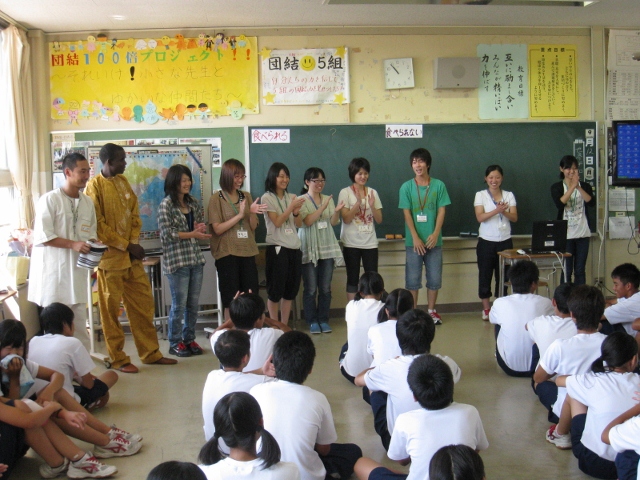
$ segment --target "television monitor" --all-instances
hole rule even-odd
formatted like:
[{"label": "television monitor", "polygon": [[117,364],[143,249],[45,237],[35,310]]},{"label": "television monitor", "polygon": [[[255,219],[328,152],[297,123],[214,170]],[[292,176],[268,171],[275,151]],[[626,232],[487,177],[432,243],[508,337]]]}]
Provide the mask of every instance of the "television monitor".
[{"label": "television monitor", "polygon": [[620,186],[640,188],[640,120],[628,120],[626,121],[614,121],[612,131],[612,186]]}]

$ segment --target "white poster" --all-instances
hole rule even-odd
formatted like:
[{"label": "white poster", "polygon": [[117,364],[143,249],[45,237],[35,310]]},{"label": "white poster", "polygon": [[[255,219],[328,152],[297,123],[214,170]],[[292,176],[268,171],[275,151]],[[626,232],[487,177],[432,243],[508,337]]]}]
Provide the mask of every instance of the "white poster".
[{"label": "white poster", "polygon": [[270,51],[264,48],[262,52],[262,99],[264,105],[298,105],[321,104],[341,104],[350,103],[348,63],[348,50],[345,46],[336,48],[295,50],[276,50]]},{"label": "white poster", "polygon": [[610,30],[609,35],[607,100],[607,120],[633,120],[639,118],[640,110],[639,106],[640,88],[640,30]]},{"label": "white poster", "polygon": [[513,44],[480,44],[477,48],[477,55],[480,59],[480,86],[478,94],[479,100],[479,119],[529,118],[529,99],[527,53],[527,45]]}]

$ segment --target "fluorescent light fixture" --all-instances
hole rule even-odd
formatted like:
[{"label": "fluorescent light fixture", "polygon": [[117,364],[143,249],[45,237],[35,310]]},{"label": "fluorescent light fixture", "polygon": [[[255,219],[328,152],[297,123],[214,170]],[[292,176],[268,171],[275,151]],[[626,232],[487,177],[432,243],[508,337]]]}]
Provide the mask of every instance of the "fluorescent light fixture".
[{"label": "fluorescent light fixture", "polygon": [[601,0],[323,0],[323,4],[330,5],[344,4],[355,5],[447,5],[500,6],[563,6],[586,7],[599,2]]}]

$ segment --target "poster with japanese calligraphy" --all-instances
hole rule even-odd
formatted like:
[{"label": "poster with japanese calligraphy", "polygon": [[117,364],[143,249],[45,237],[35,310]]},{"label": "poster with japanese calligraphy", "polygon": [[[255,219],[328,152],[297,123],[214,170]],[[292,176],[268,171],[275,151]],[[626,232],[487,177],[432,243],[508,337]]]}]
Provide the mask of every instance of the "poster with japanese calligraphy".
[{"label": "poster with japanese calligraphy", "polygon": [[529,118],[529,108],[527,50],[526,44],[480,44],[477,48],[477,56],[481,59],[480,80],[480,86],[478,94],[479,106],[479,119]]},{"label": "poster with japanese calligraphy", "polygon": [[530,117],[577,117],[577,80],[576,45],[529,45]]},{"label": "poster with japanese calligraphy", "polygon": [[196,38],[185,38],[179,34],[172,38],[166,36],[156,39],[108,39],[104,36],[89,36],[86,41],[66,42],[51,42],[49,46],[51,113],[52,119],[62,119],[75,124],[87,118],[108,121],[132,121],[150,124],[161,122],[175,124],[182,121],[207,122],[220,115],[230,115],[238,119],[244,114],[259,114],[257,37],[225,37],[222,33],[210,35],[202,33]]},{"label": "poster with japanese calligraphy", "polygon": [[348,64],[348,50],[345,46],[335,48],[295,50],[276,50],[270,51],[266,49],[261,50],[262,60],[262,70],[263,104],[284,105],[335,104],[350,103]]}]

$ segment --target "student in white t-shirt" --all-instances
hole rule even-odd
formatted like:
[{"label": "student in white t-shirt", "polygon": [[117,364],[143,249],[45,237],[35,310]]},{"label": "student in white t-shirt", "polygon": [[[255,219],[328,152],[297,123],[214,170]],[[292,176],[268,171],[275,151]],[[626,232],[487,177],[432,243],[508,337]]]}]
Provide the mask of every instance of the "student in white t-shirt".
[{"label": "student in white t-shirt", "polygon": [[[569,338],[561,338],[554,341],[549,347],[541,358],[533,378],[534,384],[534,390],[540,401],[549,411],[548,420],[553,423],[558,423],[566,393],[566,388],[558,387],[552,379],[555,375],[570,375],[581,374],[589,372],[594,361],[600,356],[601,346],[606,336],[598,332],[599,322],[604,310],[604,298],[600,290],[591,286],[582,285],[574,288],[567,302],[571,319],[577,329],[577,334]],[[559,448],[572,448],[568,438],[566,444],[556,443]]]},{"label": "student in white t-shirt", "polygon": [[605,444],[609,444],[618,453],[615,460],[616,468],[619,480],[635,480],[640,479],[638,466],[640,459],[640,403],[638,403],[609,423],[602,433],[601,439]]},{"label": "student in white t-shirt", "polygon": [[215,348],[215,344],[222,333],[228,328],[234,328],[247,332],[251,340],[251,355],[248,363],[244,368],[243,372],[250,372],[262,367],[271,354],[276,340],[285,332],[292,329],[281,322],[269,318],[264,315],[265,307],[263,299],[256,293],[239,294],[229,305],[230,320],[218,328],[210,340],[213,351]]},{"label": "student in white t-shirt", "polygon": [[[224,395],[215,407],[213,418],[216,434],[202,447],[199,456],[200,467],[205,474],[208,480],[242,479],[241,478],[265,480],[299,480],[301,476],[297,466],[292,463],[280,461],[281,451],[275,438],[264,428],[261,409],[256,399],[246,392],[236,392]],[[229,448],[229,453],[225,454],[220,448],[220,438]],[[256,446],[258,439],[262,442],[259,453]]]},{"label": "student in white t-shirt", "polygon": [[413,297],[410,291],[400,288],[390,292],[386,299],[383,307],[378,314],[378,323],[369,328],[368,333],[367,352],[374,358],[370,367],[375,367],[392,358],[403,355],[396,337],[396,327],[397,319],[403,314],[413,308]]},{"label": "student in white t-shirt", "polygon": [[362,456],[362,450],[355,444],[336,444],[337,436],[329,403],[322,393],[302,385],[312,370],[315,357],[315,347],[310,337],[303,332],[293,331],[280,336],[274,347],[273,360],[277,381],[257,385],[249,392],[257,399],[262,411],[265,429],[272,433],[279,445],[282,453],[282,460],[295,463],[299,468],[302,480],[323,480],[327,478],[346,479],[351,476],[355,462]]},{"label": "student in white t-shirt", "polygon": [[[408,476],[401,475],[393,478],[407,478],[407,480],[428,480],[431,457],[442,447],[453,444],[463,444],[477,450],[488,449],[488,441],[477,409],[470,405],[453,402],[454,380],[449,364],[436,356],[427,354],[417,357],[412,363],[409,369],[407,379],[411,392],[419,404],[420,408],[401,414],[397,419],[388,450],[388,457],[404,465],[411,464]],[[363,458],[358,461],[355,468],[356,474],[360,480],[373,480],[384,479],[394,472],[369,459]]]},{"label": "student in white t-shirt", "polygon": [[382,206],[378,193],[373,189],[366,186],[370,172],[370,164],[368,160],[360,157],[352,160],[348,167],[348,172],[352,185],[341,190],[338,197],[338,202],[345,204],[341,210],[342,221],[341,234],[340,238],[343,244],[343,253],[347,275],[347,283],[346,288],[348,301],[352,301],[357,291],[361,260],[364,272],[378,272],[378,241],[375,229],[375,223],[381,224],[382,220]]},{"label": "student in white t-shirt", "polygon": [[567,300],[573,288],[572,284],[564,283],[555,288],[552,304],[554,308],[554,314],[550,315],[541,315],[528,322],[525,327],[534,343],[533,351],[533,355],[536,356],[536,348],[539,358],[543,357],[547,349],[556,339],[563,338],[569,338],[573,336],[577,333],[576,325],[572,319],[567,304]]},{"label": "student in white t-shirt", "polygon": [[[63,374],[64,378],[63,388],[84,407],[90,410],[102,407],[107,404],[109,397],[109,390],[118,380],[118,374],[113,370],[107,370],[97,377],[90,373],[95,367],[94,361],[80,340],[74,337],[75,329],[73,309],[61,303],[53,303],[43,309],[40,315],[40,323],[43,334],[33,337],[30,341],[29,346],[30,360],[42,366]],[[41,380],[35,381],[37,391],[44,388],[48,382]]]},{"label": "student in white t-shirt", "polygon": [[502,297],[495,300],[489,314],[491,323],[495,325],[497,363],[507,375],[518,377],[530,377],[534,372],[539,358],[534,358],[532,354],[533,342],[525,329],[527,322],[541,315],[551,315],[554,311],[550,299],[534,294],[538,286],[539,274],[538,267],[532,261],[524,260],[516,263],[510,267],[508,275],[512,286],[513,294],[506,297]]},{"label": "student in white t-shirt", "polygon": [[[401,316],[396,325],[396,335],[403,354],[399,357],[391,359],[374,368],[366,369],[356,377],[355,382],[357,386],[366,386],[370,392],[370,402],[374,417],[374,428],[380,436],[385,450],[389,448],[390,434],[393,430],[396,419],[400,414],[420,407],[411,392],[407,380],[407,372],[414,359],[423,354],[430,353],[431,344],[435,336],[435,325],[430,315],[422,310],[415,309],[407,312]],[[455,383],[459,380],[461,372],[457,364],[450,357],[435,355],[444,361],[450,367]]]},{"label": "student in white t-shirt", "polygon": [[342,348],[339,356],[340,370],[344,377],[352,383],[356,375],[371,365],[373,358],[367,349],[368,333],[370,327],[376,325],[379,312],[384,305],[380,300],[384,290],[384,279],[376,272],[371,271],[365,273],[360,277],[356,299],[350,301],[347,305],[345,311],[345,320],[347,324],[347,341]]},{"label": "student in white t-shirt", "polygon": [[580,470],[589,475],[603,479],[618,479],[615,463],[616,451],[602,441],[601,435],[607,425],[615,418],[636,404],[634,398],[640,390],[640,376],[632,372],[638,367],[638,346],[635,339],[623,332],[614,332],[602,343],[601,355],[592,366],[592,373],[557,378],[556,383],[560,386],[566,386],[567,393],[560,422],[556,428],[551,428],[547,433],[547,440],[553,444],[556,437],[568,434],[568,430],[564,422],[565,410],[569,412],[570,420],[570,431],[573,454],[578,459]]},{"label": "student in white t-shirt", "polygon": [[[270,380],[269,377],[261,374],[265,368],[249,373],[243,373],[243,370],[250,361],[250,339],[248,334],[241,330],[229,330],[222,333],[214,347],[214,352],[223,369],[214,369],[208,375],[204,387],[202,397],[202,409],[205,437],[207,441],[214,435],[213,416],[214,409],[219,400],[225,395],[232,392],[249,392],[253,386]],[[273,372],[269,369],[267,364],[267,374],[273,377]]]},{"label": "student in white t-shirt", "polygon": [[617,298],[609,302],[609,306],[605,309],[604,314],[601,331],[606,334],[616,331],[623,331],[635,337],[637,333],[633,328],[633,323],[635,319],[640,317],[640,270],[634,265],[630,263],[625,263],[614,268],[611,274],[613,282],[613,288]]}]

